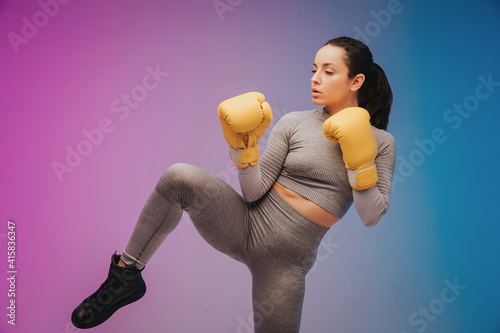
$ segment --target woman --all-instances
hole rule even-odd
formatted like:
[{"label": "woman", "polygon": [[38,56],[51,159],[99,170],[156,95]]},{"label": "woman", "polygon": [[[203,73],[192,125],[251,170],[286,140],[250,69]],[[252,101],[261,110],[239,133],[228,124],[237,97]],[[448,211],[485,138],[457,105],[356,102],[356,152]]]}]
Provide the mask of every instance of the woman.
[{"label": "woman", "polygon": [[[392,92],[383,70],[373,62],[371,53],[366,45],[357,40],[345,37],[329,40],[316,54],[311,82],[313,104],[325,106],[315,110],[288,113],[280,119],[271,132],[265,153],[259,159],[257,141],[264,133],[271,120],[270,109],[261,94],[249,93],[231,99],[219,105],[219,115],[226,139],[230,145],[231,157],[238,168],[243,197],[220,179],[205,170],[186,164],[174,164],[164,173],[146,203],[127,246],[121,255],[113,254],[107,281],[73,311],[72,320],[75,326],[82,328],[94,327],[109,318],[117,309],[142,297],[146,290],[141,271],[168,234],[175,228],[185,210],[204,239],[216,249],[247,265],[251,272],[255,332],[299,332],[304,293],[305,276],[314,264],[318,247],[325,232],[345,214],[353,202],[365,226],[374,226],[388,209],[391,184],[395,160],[395,145],[393,137],[385,131],[392,102]],[[246,126],[252,116],[241,111],[243,105],[250,104],[257,99],[258,107],[249,109],[259,116],[257,123],[244,130],[237,130],[239,120]]]}]

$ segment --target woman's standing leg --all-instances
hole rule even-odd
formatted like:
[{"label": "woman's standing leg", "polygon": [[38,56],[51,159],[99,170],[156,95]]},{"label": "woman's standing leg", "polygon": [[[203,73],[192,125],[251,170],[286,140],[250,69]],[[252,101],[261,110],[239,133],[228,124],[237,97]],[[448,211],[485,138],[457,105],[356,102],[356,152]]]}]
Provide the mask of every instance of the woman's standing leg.
[{"label": "woman's standing leg", "polygon": [[275,267],[271,270],[269,266],[265,271],[256,272],[252,271],[252,291],[254,324],[255,332],[291,333],[299,333],[305,289],[305,273],[293,268],[285,268]]},{"label": "woman's standing leg", "polygon": [[291,333],[299,332],[305,289],[305,277],[315,262],[318,247],[322,238],[328,229],[306,218],[289,206],[272,188],[266,197],[251,208],[249,214],[251,221],[250,227],[249,252],[248,260],[253,282],[252,290],[255,332]]}]

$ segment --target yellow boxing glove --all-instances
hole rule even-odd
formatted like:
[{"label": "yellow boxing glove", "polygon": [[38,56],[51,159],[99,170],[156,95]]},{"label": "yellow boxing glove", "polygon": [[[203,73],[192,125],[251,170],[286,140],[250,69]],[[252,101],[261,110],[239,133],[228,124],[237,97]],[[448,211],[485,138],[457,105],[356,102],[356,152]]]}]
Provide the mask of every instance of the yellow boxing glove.
[{"label": "yellow boxing glove", "polygon": [[272,120],[272,111],[270,105],[266,102],[263,94],[256,92],[249,92],[223,101],[218,107],[218,116],[221,122],[222,127],[225,139],[229,145],[230,156],[236,166],[240,168],[245,168],[249,165],[256,165],[260,156],[259,152],[258,141],[264,134]]},{"label": "yellow boxing glove", "polygon": [[374,186],[378,180],[377,171],[374,161],[377,154],[377,145],[376,138],[370,123],[370,115],[365,109],[358,107],[349,107],[338,112],[328,118],[323,125],[323,130],[325,137],[331,141],[339,143],[343,154],[343,159],[348,172],[348,176],[350,184],[353,189],[360,190],[367,189]]}]

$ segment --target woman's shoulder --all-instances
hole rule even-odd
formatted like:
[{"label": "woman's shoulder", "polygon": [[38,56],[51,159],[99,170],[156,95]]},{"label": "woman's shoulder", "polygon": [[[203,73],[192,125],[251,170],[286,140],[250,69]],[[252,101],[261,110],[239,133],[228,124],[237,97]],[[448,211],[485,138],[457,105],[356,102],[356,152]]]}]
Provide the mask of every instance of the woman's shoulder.
[{"label": "woman's shoulder", "polygon": [[379,152],[385,151],[388,152],[392,152],[392,154],[395,154],[396,147],[395,140],[392,134],[391,134],[385,130],[377,128],[373,126],[372,127],[374,131],[377,142]]},{"label": "woman's shoulder", "polygon": [[372,127],[373,129],[378,142],[379,141],[386,142],[390,144],[394,144],[395,142],[394,136],[385,130],[377,128],[373,126]]}]

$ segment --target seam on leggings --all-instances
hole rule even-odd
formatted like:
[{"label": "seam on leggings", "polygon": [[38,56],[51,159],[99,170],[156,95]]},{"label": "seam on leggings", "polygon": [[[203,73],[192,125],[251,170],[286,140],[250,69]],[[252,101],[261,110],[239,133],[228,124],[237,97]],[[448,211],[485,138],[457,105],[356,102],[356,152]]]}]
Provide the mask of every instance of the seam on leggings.
[{"label": "seam on leggings", "polygon": [[134,258],[127,253],[126,252],[124,249],[122,252],[122,256],[123,256],[127,259],[134,262],[139,264],[145,266],[146,264],[142,262],[135,258]]},{"label": "seam on leggings", "polygon": [[[246,252],[247,253],[240,253],[239,255],[235,252],[233,247],[227,240],[231,238],[227,234],[226,228],[224,228],[220,218],[216,211],[213,207],[213,203],[207,199],[205,195],[202,195],[203,199],[208,203],[208,205],[213,212],[216,217],[218,224],[222,230],[224,236],[224,240],[227,246],[230,250],[230,254],[235,257],[243,259],[247,258],[248,248]],[[200,195],[193,191],[177,191],[177,196],[184,194],[191,194]],[[161,191],[160,192],[156,186],[155,191],[165,200],[172,205],[173,203],[164,196]],[[144,249],[150,241],[153,236],[152,235],[141,251],[139,257]],[[248,247],[248,234],[245,241]],[[183,211],[186,211],[182,204],[180,205]],[[161,225],[155,230],[155,232],[153,235],[157,232]],[[248,218],[248,204],[247,206],[247,220]],[[167,215],[170,210],[169,206],[169,210],[164,214]],[[176,199],[179,204],[181,203]],[[164,215],[163,221],[165,217]],[[194,224],[194,222],[190,221]]]},{"label": "seam on leggings", "polygon": [[[162,224],[161,222],[149,238],[143,247],[140,251],[137,257],[137,259],[138,261],[144,252],[144,249],[148,246],[153,237],[157,234],[158,230],[160,229],[163,224],[165,220],[165,218],[169,213],[171,209],[171,205],[166,212],[162,217]],[[170,203],[155,187],[155,190],[161,197],[172,205],[172,203]]]}]

